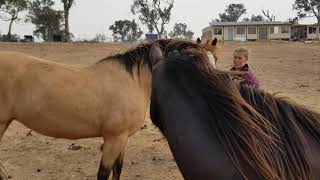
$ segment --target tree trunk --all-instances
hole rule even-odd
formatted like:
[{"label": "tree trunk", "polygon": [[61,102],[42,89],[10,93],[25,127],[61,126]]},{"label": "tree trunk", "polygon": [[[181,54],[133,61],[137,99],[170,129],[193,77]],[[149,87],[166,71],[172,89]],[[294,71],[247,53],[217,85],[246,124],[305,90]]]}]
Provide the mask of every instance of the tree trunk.
[{"label": "tree trunk", "polygon": [[65,36],[65,42],[70,42],[70,38],[69,27],[69,9],[65,9],[64,11],[65,25],[65,32],[64,30]]},{"label": "tree trunk", "polygon": [[13,17],[10,21],[9,30],[8,31],[7,38],[10,39],[11,39],[11,33],[12,25],[15,19]]},{"label": "tree trunk", "polygon": [[163,38],[162,37],[162,34],[158,29],[157,31],[159,39]]},{"label": "tree trunk", "polygon": [[153,26],[149,24],[148,27],[149,33],[151,33],[152,35],[154,28]]},{"label": "tree trunk", "polygon": [[161,33],[161,32],[156,25],[155,28],[158,34],[159,39],[161,39],[162,34]]},{"label": "tree trunk", "polygon": [[318,27],[317,32],[318,40],[320,40],[320,16],[317,17],[318,23]]}]

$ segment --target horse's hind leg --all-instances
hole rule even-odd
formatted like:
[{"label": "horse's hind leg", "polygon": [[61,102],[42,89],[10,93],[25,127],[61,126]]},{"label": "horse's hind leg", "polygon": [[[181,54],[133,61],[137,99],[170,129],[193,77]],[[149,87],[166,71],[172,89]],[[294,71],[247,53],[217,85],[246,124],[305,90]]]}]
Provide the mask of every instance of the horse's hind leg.
[{"label": "horse's hind leg", "polygon": [[0,142],[6,130],[10,124],[11,124],[12,120],[5,121],[1,121],[0,119]]},{"label": "horse's hind leg", "polygon": [[113,166],[113,180],[119,180],[120,178],[121,173],[122,171],[124,156],[125,150],[125,146],[124,148],[116,160]]},{"label": "horse's hind leg", "polygon": [[[0,142],[6,130],[12,121],[13,120],[5,121],[1,121],[0,119]],[[8,179],[8,175],[6,171],[5,170],[4,166],[0,163],[0,180],[6,180]]]},{"label": "horse's hind leg", "polygon": [[[109,177],[112,169],[117,159],[118,159],[122,162],[121,158],[119,159],[120,155],[125,147],[126,142],[128,137],[127,135],[120,135],[122,136],[110,137],[104,138],[104,143],[102,156],[100,164],[100,167],[97,175],[97,179],[100,180],[108,180]],[[117,166],[116,174],[120,172],[122,171],[120,170],[119,172],[119,165],[115,165]],[[120,174],[116,176],[112,179],[116,178],[120,178]],[[123,162],[119,163],[117,164],[123,164],[121,163]]]},{"label": "horse's hind leg", "polygon": [[5,169],[1,163],[0,165],[0,180],[7,180],[9,177]]}]

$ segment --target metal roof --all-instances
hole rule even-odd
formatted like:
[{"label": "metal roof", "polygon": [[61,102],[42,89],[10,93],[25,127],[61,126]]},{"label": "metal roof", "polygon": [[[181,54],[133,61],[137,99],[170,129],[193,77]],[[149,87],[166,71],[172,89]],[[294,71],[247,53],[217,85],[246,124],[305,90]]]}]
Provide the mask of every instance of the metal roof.
[{"label": "metal roof", "polygon": [[286,24],[280,21],[244,21],[242,22],[211,22],[210,25],[213,26],[232,26],[249,25],[284,25]]}]

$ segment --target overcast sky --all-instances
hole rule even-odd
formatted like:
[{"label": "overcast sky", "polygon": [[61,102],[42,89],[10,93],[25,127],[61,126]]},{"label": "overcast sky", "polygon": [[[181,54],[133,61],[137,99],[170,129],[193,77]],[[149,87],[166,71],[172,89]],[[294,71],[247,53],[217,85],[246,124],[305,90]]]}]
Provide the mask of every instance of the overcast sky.
[{"label": "overcast sky", "polygon": [[[295,0],[227,0],[223,1],[219,0],[175,0],[174,9],[173,7],[170,25],[166,25],[166,31],[170,32],[174,24],[179,22],[183,22],[187,23],[189,29],[195,32],[196,37],[201,35],[201,30],[209,25],[207,24],[213,19],[218,18],[218,14],[223,12],[227,5],[231,3],[244,3],[248,13],[240,18],[249,17],[253,14],[261,14],[262,9],[270,10],[270,12],[276,15],[276,20],[283,21],[295,16],[296,12],[292,10],[292,5]],[[111,37],[111,33],[107,28],[117,20],[138,18],[132,15],[130,11],[130,6],[133,0],[75,0],[76,4],[71,10],[70,19],[70,31],[74,34],[76,39],[88,39],[93,37],[98,33],[103,33],[110,37]],[[21,22],[13,25],[12,31],[22,36],[26,34],[32,34],[33,29],[32,25]],[[0,20],[0,33],[7,33],[8,24]],[[315,23],[316,19],[311,18],[300,21],[303,23]],[[61,9],[62,7],[59,0],[54,0],[56,3],[56,7]],[[141,25],[144,32],[148,32],[145,27]]]}]

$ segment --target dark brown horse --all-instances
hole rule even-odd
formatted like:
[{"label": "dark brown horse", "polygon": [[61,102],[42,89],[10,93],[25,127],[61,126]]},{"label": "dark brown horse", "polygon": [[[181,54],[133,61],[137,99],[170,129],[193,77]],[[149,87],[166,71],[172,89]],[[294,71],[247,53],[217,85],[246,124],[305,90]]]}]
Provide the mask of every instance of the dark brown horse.
[{"label": "dark brown horse", "polygon": [[185,179],[255,179],[300,180],[320,179],[320,114],[290,101],[244,85],[237,84],[231,80],[231,74],[213,69],[207,62],[206,54],[190,47],[186,44],[176,44],[171,46],[172,49],[179,49],[179,51],[172,51],[167,49],[161,54],[159,49],[153,51],[153,57],[157,57],[159,63],[153,69],[152,77],[151,118],[153,122],[165,136],[179,168]]}]

